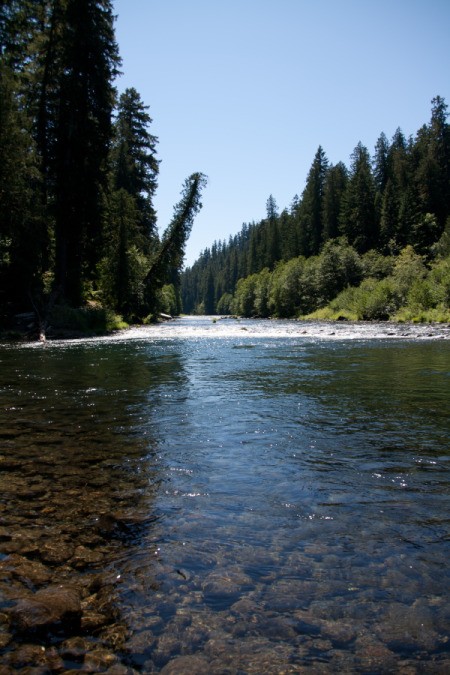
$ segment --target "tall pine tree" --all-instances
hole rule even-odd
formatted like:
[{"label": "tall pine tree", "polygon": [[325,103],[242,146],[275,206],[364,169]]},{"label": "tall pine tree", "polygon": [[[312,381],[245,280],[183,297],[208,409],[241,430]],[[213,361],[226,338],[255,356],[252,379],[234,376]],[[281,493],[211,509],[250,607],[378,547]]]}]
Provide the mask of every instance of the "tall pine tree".
[{"label": "tall pine tree", "polygon": [[111,0],[60,0],[55,2],[55,13],[62,2],[61,25],[62,42],[58,83],[58,109],[53,128],[47,133],[53,133],[54,155],[51,167],[56,209],[56,260],[55,277],[56,287],[70,304],[77,306],[83,301],[83,282],[93,277],[99,258],[102,216],[102,192],[106,185],[106,164],[112,132],[111,123],[115,92],[112,82],[117,73],[119,59],[114,34]]},{"label": "tall pine tree", "polygon": [[153,200],[157,185],[157,178],[159,171],[159,163],[156,157],[156,150],[157,138],[149,132],[149,127],[152,120],[136,89],[130,87],[120,96],[116,121],[114,127],[114,138],[111,156],[113,179],[112,190],[125,189],[135,200],[140,216],[142,234],[150,245],[151,240],[157,238],[156,225],[156,215],[153,205]]},{"label": "tall pine tree", "polygon": [[371,169],[370,156],[368,151],[360,141],[353,152],[351,158],[351,166],[349,180],[343,201],[340,219],[341,232],[346,236],[350,244],[355,247],[358,252],[363,253],[376,245],[378,240],[377,224],[375,206],[375,196],[374,181]]},{"label": "tall pine tree", "polygon": [[300,238],[301,253],[306,256],[314,255],[318,253],[323,239],[323,207],[324,191],[326,175],[328,170],[328,161],[323,149],[320,145],[308,174],[305,188],[303,192],[298,214],[299,240]]},{"label": "tall pine tree", "polygon": [[322,236],[324,241],[335,238],[339,236],[339,218],[342,204],[343,196],[346,190],[348,179],[348,172],[343,162],[340,162],[329,168],[325,177],[323,196],[323,232]]}]

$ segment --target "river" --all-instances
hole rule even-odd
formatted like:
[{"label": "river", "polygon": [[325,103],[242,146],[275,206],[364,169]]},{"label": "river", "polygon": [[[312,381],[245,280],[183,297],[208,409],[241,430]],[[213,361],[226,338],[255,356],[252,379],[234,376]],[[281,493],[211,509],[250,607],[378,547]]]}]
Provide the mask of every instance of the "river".
[{"label": "river", "polygon": [[0,673],[108,672],[112,675],[158,672],[167,674],[326,673],[450,673],[450,442],[450,329],[384,324],[328,324],[279,321],[247,321],[205,318],[182,318],[159,326],[140,327],[107,338],[0,346],[0,506]]}]

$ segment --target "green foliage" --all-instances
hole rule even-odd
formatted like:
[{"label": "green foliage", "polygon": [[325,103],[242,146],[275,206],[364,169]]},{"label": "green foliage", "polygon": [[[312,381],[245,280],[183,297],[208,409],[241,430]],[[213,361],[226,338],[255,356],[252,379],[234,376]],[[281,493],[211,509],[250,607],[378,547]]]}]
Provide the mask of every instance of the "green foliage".
[{"label": "green foliage", "polygon": [[395,262],[391,277],[395,284],[400,304],[405,304],[410,289],[413,283],[424,278],[427,271],[423,261],[422,257],[415,253],[411,246],[408,246],[402,250]]},{"label": "green foliage", "polygon": [[254,292],[254,309],[255,315],[262,318],[266,318],[270,315],[269,306],[269,295],[271,280],[271,274],[268,268],[264,268],[257,276]]},{"label": "green foliage", "polygon": [[436,321],[448,321],[450,317],[450,257],[434,262],[429,270],[425,265],[421,257],[414,253],[411,247],[405,247],[396,261],[391,274],[381,279],[368,277],[357,287],[348,287],[332,300],[324,311],[311,314],[312,318],[352,318],[356,320]]},{"label": "green foliage", "polygon": [[239,280],[237,285],[232,308],[234,314],[243,315],[241,316],[251,317],[256,315],[255,304],[255,292],[257,280],[257,275],[255,274]]},{"label": "green foliage", "polygon": [[159,308],[161,312],[173,316],[179,314],[178,307],[178,303],[177,294],[175,288],[173,284],[165,284],[161,289],[159,297]]},{"label": "green foliage", "polygon": [[[335,319],[342,318],[354,320],[387,320],[392,312],[396,310],[397,306],[395,289],[393,283],[388,279],[378,280],[371,278],[367,278],[357,287],[350,287],[341,292],[336,298],[332,300],[321,316]],[[317,312],[310,315],[310,318],[319,318]]]},{"label": "green foliage", "polygon": [[[321,254],[310,258],[299,257],[277,265],[273,273],[267,269],[238,281],[235,294],[226,296],[226,311],[245,316],[305,317],[319,319],[375,320],[379,321],[391,319],[412,320],[419,315],[424,320],[446,320],[450,310],[450,257],[436,260],[429,269],[421,257],[409,246],[405,247],[397,258],[385,257],[375,252],[369,252],[361,256],[343,240],[332,240],[325,245]],[[220,306],[225,304],[225,297]]]},{"label": "green foliage", "polygon": [[233,296],[229,293],[224,293],[220,298],[217,304],[217,314],[229,315],[232,313],[233,301]]},{"label": "green foliage", "polygon": [[381,279],[392,273],[396,259],[392,256],[385,256],[374,249],[371,249],[362,256],[361,255],[362,273],[363,277],[372,277],[377,279]]},{"label": "green foliage", "polygon": [[305,262],[304,257],[299,257],[291,260],[284,264],[279,264],[274,271],[272,275],[272,281],[270,289],[269,303],[270,311],[274,316],[283,317],[293,317],[298,313],[302,287],[301,283]]},{"label": "green foliage", "polygon": [[347,244],[345,240],[340,241],[334,240],[330,240],[324,246],[320,255],[317,260],[316,275],[317,273],[317,301],[319,305],[324,304],[337,295],[337,293],[348,285],[355,285],[362,279],[362,265],[360,257],[352,247]]},{"label": "green foliage", "polygon": [[429,274],[427,278],[429,283],[431,283],[433,287],[433,296],[435,299],[435,306],[441,304],[446,307],[450,307],[450,255],[445,258],[437,260],[432,266]]},{"label": "green foliage", "polygon": [[373,280],[369,278],[363,281],[358,290],[355,309],[359,317],[364,320],[386,320],[397,310],[399,303],[399,299],[396,287],[392,282],[391,278],[379,280]]}]

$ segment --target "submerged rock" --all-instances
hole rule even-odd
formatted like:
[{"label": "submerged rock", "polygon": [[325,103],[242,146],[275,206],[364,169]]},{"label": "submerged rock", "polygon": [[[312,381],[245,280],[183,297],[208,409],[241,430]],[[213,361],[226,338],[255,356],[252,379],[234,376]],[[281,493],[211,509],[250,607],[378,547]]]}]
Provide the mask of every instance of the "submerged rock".
[{"label": "submerged rock", "polygon": [[19,631],[25,632],[47,628],[55,624],[64,623],[73,625],[79,623],[81,616],[81,605],[79,593],[74,588],[59,586],[51,586],[36,592],[30,597],[20,599],[10,611],[12,622]]},{"label": "submerged rock", "polygon": [[321,629],[321,633],[324,637],[329,639],[335,645],[341,647],[350,643],[357,637],[357,630],[355,626],[348,622],[342,621],[337,621],[327,620],[322,622]]},{"label": "submerged rock", "polygon": [[4,561],[0,562],[0,574],[10,575],[23,583],[26,587],[31,588],[35,586],[43,585],[49,582],[51,578],[51,572],[47,567],[38,561],[29,559],[18,554],[10,554]]},{"label": "submerged rock", "polygon": [[63,658],[71,661],[80,662],[84,659],[85,654],[92,649],[92,643],[86,638],[79,636],[75,636],[69,638],[63,642],[60,648],[60,653]]},{"label": "submerged rock", "polygon": [[73,544],[67,541],[55,539],[47,542],[40,548],[40,557],[44,562],[52,564],[61,564],[67,562],[73,554],[74,548]]},{"label": "submerged rock", "polygon": [[14,669],[23,668],[27,666],[45,666],[47,662],[46,653],[46,648],[40,645],[30,644],[22,644],[15,650],[8,655],[8,664],[14,668]]},{"label": "submerged rock", "polygon": [[94,550],[84,546],[80,545],[75,548],[73,559],[71,561],[72,566],[76,568],[83,568],[100,562],[103,560],[103,556],[102,552],[98,550]]},{"label": "submerged rock", "polygon": [[160,672],[165,675],[190,675],[194,673],[197,675],[209,675],[211,672],[210,666],[207,660],[201,656],[193,655],[188,655],[184,656],[179,656],[171,660],[169,663],[164,666]]}]

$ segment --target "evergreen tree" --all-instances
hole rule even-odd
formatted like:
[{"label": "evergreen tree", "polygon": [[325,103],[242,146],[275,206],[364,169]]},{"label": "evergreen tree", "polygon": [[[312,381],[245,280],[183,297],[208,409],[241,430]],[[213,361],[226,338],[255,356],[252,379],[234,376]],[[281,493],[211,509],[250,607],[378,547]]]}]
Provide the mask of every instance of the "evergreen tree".
[{"label": "evergreen tree", "polygon": [[105,219],[104,235],[104,257],[101,264],[101,285],[104,298],[112,308],[128,318],[137,315],[147,314],[144,299],[144,279],[148,270],[150,253],[157,248],[156,216],[152,203],[159,166],[155,156],[157,139],[147,131],[151,120],[136,89],[127,89],[120,97],[110,158],[111,171],[110,186],[111,194],[107,200],[108,208]]},{"label": "evergreen tree", "polygon": [[317,254],[323,239],[323,205],[325,181],[328,168],[328,162],[324,150],[319,146],[312,165],[308,174],[305,188],[302,194],[302,198],[298,213],[299,215],[299,235],[302,255],[308,256]]},{"label": "evergreen tree", "polygon": [[159,164],[156,158],[156,150],[157,138],[148,132],[152,120],[138,93],[134,88],[127,89],[120,97],[116,122],[114,139],[111,157],[113,176],[113,189],[117,190],[124,189],[135,199],[140,215],[142,236],[149,242],[157,237],[156,228],[156,214],[154,210],[152,201],[157,187],[157,178],[159,171]]},{"label": "evergreen tree", "polygon": [[280,259],[280,246],[278,224],[278,208],[273,195],[270,195],[267,201],[266,206],[267,219],[266,222],[266,233],[264,239],[264,250],[263,259],[260,264],[264,267],[271,269],[276,261]]},{"label": "evergreen tree", "polygon": [[0,4],[0,54],[5,62],[19,77],[23,86],[29,77],[37,58],[36,40],[41,39],[46,28],[52,0],[3,0]]},{"label": "evergreen tree", "polygon": [[388,163],[390,170],[389,175],[395,182],[400,193],[404,191],[411,182],[411,165],[410,148],[400,128],[397,128],[390,145],[389,150]]},{"label": "evergreen tree", "polygon": [[323,194],[323,239],[325,243],[328,239],[333,239],[339,236],[339,220],[342,204],[343,196],[346,190],[348,179],[348,173],[347,169],[343,163],[339,162],[335,166],[331,166],[328,170],[325,178]]},{"label": "evergreen tree", "polygon": [[[115,92],[112,84],[119,62],[117,47],[114,36],[111,0],[65,0],[61,15],[62,27],[61,68],[57,74],[58,86],[58,114],[54,127],[46,132],[53,133],[54,154],[51,165],[56,211],[56,255],[55,282],[62,295],[71,305],[78,306],[83,300],[83,281],[93,276],[99,257],[102,215],[101,208],[101,196],[106,184],[106,163],[112,132],[111,121]],[[54,13],[61,7],[57,0],[54,6]]]},{"label": "evergreen tree", "polygon": [[399,211],[398,236],[398,242],[401,249],[407,244],[415,244],[415,230],[416,224],[420,219],[421,215],[419,199],[417,191],[413,185],[408,185],[401,194],[400,200]]},{"label": "evergreen tree", "polygon": [[[35,294],[41,287],[47,241],[45,228],[38,204],[35,198],[35,189],[39,180],[36,155],[27,118],[24,113],[19,109],[14,77],[7,65],[0,61],[0,282],[0,305],[5,309],[9,304],[13,309],[23,307],[24,300]],[[8,288],[8,295],[4,292]]]},{"label": "evergreen tree", "polygon": [[286,261],[296,256],[298,252],[297,232],[295,226],[295,220],[285,208],[279,218],[279,228],[280,250],[280,259]]},{"label": "evergreen tree", "polygon": [[158,291],[166,282],[173,283],[179,288],[180,282],[179,277],[182,269],[186,242],[188,238],[196,215],[202,207],[200,199],[202,190],[206,185],[206,177],[201,173],[194,173],[184,183],[181,199],[174,209],[174,214],[171,222],[165,231],[158,249],[154,257],[144,281],[146,285],[146,301],[151,311],[155,311],[157,307],[157,297]]},{"label": "evergreen tree", "polygon": [[434,214],[439,228],[442,232],[447,217],[450,211],[450,127],[447,122],[447,106],[442,98],[438,96],[432,100],[432,114],[429,126],[424,132],[422,140],[426,146],[418,170],[418,179],[423,202],[423,211]]},{"label": "evergreen tree", "polygon": [[399,204],[397,191],[393,179],[388,179],[381,200],[380,233],[380,237],[379,248],[386,253],[393,253],[399,239]]},{"label": "evergreen tree", "polygon": [[388,181],[391,176],[390,155],[390,148],[388,140],[383,131],[377,141],[375,148],[375,152],[373,160],[373,172],[375,187],[379,194],[382,195]]},{"label": "evergreen tree", "polygon": [[99,265],[100,277],[103,299],[107,305],[128,319],[138,315],[144,304],[144,281],[148,268],[148,260],[142,249],[137,243],[140,239],[140,214],[135,200],[125,189],[118,189],[111,194],[105,216],[105,241],[104,250],[105,256]]},{"label": "evergreen tree", "polygon": [[250,233],[248,247],[248,251],[246,271],[242,276],[247,276],[251,275],[255,273],[261,269],[261,260],[259,254],[259,243],[261,236],[260,229],[255,226],[251,228]]},{"label": "evergreen tree", "polygon": [[211,315],[215,313],[215,295],[214,278],[211,266],[210,264],[208,267],[207,273],[205,277],[203,293],[204,311],[205,315]]},{"label": "evergreen tree", "polygon": [[[389,151],[388,161],[389,167],[389,178],[382,197],[380,217],[380,248],[394,252],[402,249],[410,241],[410,234],[417,218],[418,203],[413,183],[412,149],[411,144],[407,142],[401,130],[398,128],[393,136]],[[391,242],[388,247],[389,239]]]},{"label": "evergreen tree", "polygon": [[351,156],[351,167],[348,185],[344,196],[340,219],[341,232],[346,236],[350,244],[354,246],[358,252],[362,253],[377,245],[378,238],[375,207],[375,191],[368,150],[359,142]]}]

